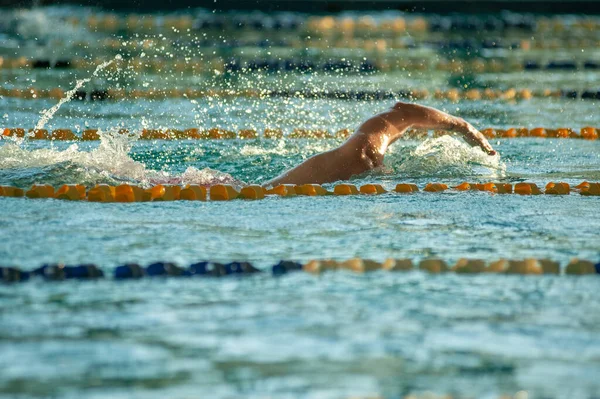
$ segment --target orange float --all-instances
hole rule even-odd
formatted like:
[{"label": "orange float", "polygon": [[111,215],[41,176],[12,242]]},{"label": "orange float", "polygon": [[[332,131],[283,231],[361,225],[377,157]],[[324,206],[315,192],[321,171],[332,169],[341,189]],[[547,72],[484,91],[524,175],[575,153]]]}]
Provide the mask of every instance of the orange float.
[{"label": "orange float", "polygon": [[183,189],[181,190],[180,195],[180,200],[197,201],[205,201],[207,196],[207,191],[205,187],[197,185],[188,185]]},{"label": "orange float", "polygon": [[428,183],[424,189],[423,191],[430,192],[440,192],[444,191],[448,189],[448,187],[446,184],[440,183]]},{"label": "orange float", "polygon": [[598,139],[598,133],[596,129],[590,126],[582,128],[580,134],[581,138],[588,140],[594,140]]},{"label": "orange float", "polygon": [[410,193],[418,191],[418,189],[415,184],[399,183],[401,184],[397,184],[394,190],[395,192],[402,193]]},{"label": "orange float", "polygon": [[255,200],[264,199],[265,195],[265,193],[262,187],[257,185],[251,185],[249,186],[243,187],[240,192],[240,198],[244,199]]},{"label": "orange float", "polygon": [[137,202],[144,201],[146,196],[144,195],[145,193],[143,189],[139,187],[126,184],[123,184],[115,187],[115,202]]},{"label": "orange float", "polygon": [[483,184],[482,190],[480,191],[485,191],[494,193],[498,193],[498,189],[494,183],[490,182]]},{"label": "orange float", "polygon": [[210,187],[209,194],[211,201],[224,201],[231,200],[235,199],[239,197],[239,193],[230,185],[215,185]]},{"label": "orange float", "polygon": [[515,194],[524,195],[537,195],[541,194],[541,192],[535,183],[532,183],[523,182],[515,184],[514,188],[514,192]]},{"label": "orange float", "polygon": [[34,185],[24,194],[29,198],[54,198],[54,188],[50,185]]},{"label": "orange float", "polygon": [[81,185],[74,185],[68,184],[70,185],[64,185],[59,188],[55,193],[54,197],[57,199],[70,200],[80,200],[85,198],[86,194],[85,187]]},{"label": "orange float", "polygon": [[181,188],[180,186],[166,185],[157,185],[152,188],[150,192],[152,201],[174,201],[179,200],[180,196]]},{"label": "orange float", "polygon": [[201,139],[202,137],[200,130],[197,128],[188,128],[183,131],[184,137],[188,139],[195,139],[193,140]]},{"label": "orange float", "polygon": [[52,132],[51,137],[52,140],[76,140],[79,138],[69,129],[57,129]]},{"label": "orange float", "polygon": [[580,192],[581,195],[590,196],[600,196],[600,183],[596,182],[597,183],[589,183],[589,186],[586,188],[582,188]]},{"label": "orange float", "polygon": [[540,127],[532,129],[531,130],[529,133],[529,136],[533,137],[544,138],[548,137],[546,130],[543,128]]},{"label": "orange float", "polygon": [[486,267],[485,262],[480,259],[472,259],[460,258],[452,269],[455,272],[461,274],[467,274],[480,273],[485,271]]},{"label": "orange float", "polygon": [[423,259],[419,264],[419,269],[427,272],[436,274],[448,271],[448,266],[443,260],[439,259]]},{"label": "orange float", "polygon": [[25,130],[22,128],[5,128],[3,131],[3,136],[18,137],[25,137]]},{"label": "orange float", "polygon": [[594,274],[596,273],[595,266],[592,262],[586,260],[582,260],[575,258],[570,261],[565,270],[565,273],[571,275],[577,275]]},{"label": "orange float", "polygon": [[536,259],[527,259],[523,260],[508,260],[508,266],[505,271],[506,274],[544,274],[541,266]]},{"label": "orange float", "polygon": [[256,130],[252,129],[243,129],[238,132],[238,137],[241,139],[256,139],[258,136]]},{"label": "orange float", "polygon": [[359,190],[354,185],[350,184],[339,184],[334,187],[334,194],[337,195],[355,195],[359,194]]},{"label": "orange float", "polygon": [[570,187],[568,183],[562,182],[557,183],[551,182],[546,185],[545,190],[545,194],[558,195],[568,195],[570,192]]},{"label": "orange float", "polygon": [[383,187],[382,185],[378,184],[367,184],[362,186],[361,186],[359,190],[361,194],[366,194],[375,195],[382,194],[387,192]]},{"label": "orange float", "polygon": [[211,128],[206,131],[202,132],[202,138],[211,139],[233,139],[237,137],[236,133],[235,132],[219,128]]},{"label": "orange float", "polygon": [[456,190],[459,191],[466,191],[471,190],[471,186],[469,183],[465,182],[464,182],[459,185],[453,188]]},{"label": "orange float", "polygon": [[263,133],[263,137],[266,138],[274,139],[278,139],[283,137],[283,133],[281,129],[276,129],[266,128]]},{"label": "orange float", "polygon": [[497,189],[497,193],[500,194],[512,194],[513,192],[513,188],[511,184],[507,183],[494,183]]},{"label": "orange float", "polygon": [[302,185],[296,185],[295,188],[297,195],[314,196],[319,196],[328,195],[329,193],[328,191],[321,186],[317,184],[306,184]]},{"label": "orange float", "polygon": [[140,139],[147,140],[163,140],[168,139],[168,136],[165,131],[160,130],[156,129],[143,129],[140,136]]},{"label": "orange float", "polygon": [[539,259],[538,261],[542,269],[544,275],[545,274],[560,274],[560,267],[559,263],[548,259]]},{"label": "orange float", "polygon": [[545,129],[548,138],[557,138],[558,136],[558,130],[556,129]]},{"label": "orange float", "polygon": [[475,100],[480,100],[482,97],[480,90],[476,89],[471,89],[464,92],[464,98],[470,100],[477,101]]},{"label": "orange float", "polygon": [[502,132],[501,135],[502,138],[516,138],[517,136],[517,131],[515,128],[511,128],[507,130]]},{"label": "orange float", "polygon": [[9,186],[0,186],[0,196],[9,197],[20,197],[24,196],[24,190],[17,187]]},{"label": "orange float", "polygon": [[86,141],[93,141],[100,140],[100,136],[98,133],[98,129],[87,129],[82,132],[81,140]]},{"label": "orange float", "polygon": [[556,137],[559,138],[570,138],[571,130],[572,129],[564,128],[560,128],[556,130]]},{"label": "orange float", "polygon": [[339,268],[350,270],[356,273],[363,273],[377,270],[381,269],[381,264],[377,262],[367,259],[353,258],[340,263]]},{"label": "orange float", "polygon": [[382,269],[388,271],[409,271],[413,269],[413,264],[411,259],[395,259],[389,258],[384,261],[381,266]]},{"label": "orange float", "polygon": [[294,186],[292,185],[279,185],[277,186],[272,188],[268,190],[267,189],[267,194],[272,195],[276,195],[285,197],[289,197],[296,196],[297,194]]},{"label": "orange float", "polygon": [[88,191],[87,196],[88,201],[97,202],[113,202],[115,199],[115,187],[109,186],[105,184],[96,185],[96,186]]},{"label": "orange float", "polygon": [[39,129],[35,130],[31,129],[29,132],[29,139],[36,140],[48,140],[50,137],[47,130],[45,129]]},{"label": "orange float", "polygon": [[485,268],[484,272],[489,273],[504,273],[508,268],[509,261],[505,259],[499,259],[501,260],[495,261],[490,263],[486,269]]}]

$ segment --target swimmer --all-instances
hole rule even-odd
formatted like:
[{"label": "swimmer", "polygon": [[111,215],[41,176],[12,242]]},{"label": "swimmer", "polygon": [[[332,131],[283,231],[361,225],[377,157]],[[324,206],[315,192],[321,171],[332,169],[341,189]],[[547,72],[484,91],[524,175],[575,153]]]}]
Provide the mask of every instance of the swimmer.
[{"label": "swimmer", "polygon": [[489,155],[497,154],[483,135],[469,123],[462,119],[448,114],[433,108],[410,103],[398,102],[388,110],[378,114],[362,123],[354,133],[339,147],[314,156],[277,177],[265,183],[264,186],[276,186],[282,184],[320,184],[349,179],[383,165],[384,156],[388,147],[402,136],[409,128],[424,129],[435,129],[452,131],[461,135],[466,142],[472,146],[478,146]]}]

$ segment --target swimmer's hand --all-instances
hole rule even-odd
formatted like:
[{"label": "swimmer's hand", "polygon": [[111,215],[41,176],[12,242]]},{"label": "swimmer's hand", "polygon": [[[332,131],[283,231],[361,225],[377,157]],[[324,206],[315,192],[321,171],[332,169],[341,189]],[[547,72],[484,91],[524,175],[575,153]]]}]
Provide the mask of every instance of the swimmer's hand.
[{"label": "swimmer's hand", "polygon": [[496,155],[496,151],[492,148],[488,141],[481,132],[480,132],[469,123],[461,118],[456,118],[456,126],[454,130],[460,134],[461,134],[465,141],[472,146],[478,146],[486,153],[491,156]]}]

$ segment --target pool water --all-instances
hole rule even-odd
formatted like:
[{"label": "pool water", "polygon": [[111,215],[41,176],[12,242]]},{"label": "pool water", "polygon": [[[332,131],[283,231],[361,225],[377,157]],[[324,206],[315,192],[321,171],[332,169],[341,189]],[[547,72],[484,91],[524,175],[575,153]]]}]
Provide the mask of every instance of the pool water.
[{"label": "pool water", "polygon": [[[317,277],[301,273],[274,278],[268,272],[245,278],[148,279],[128,282],[113,281],[49,283],[37,280],[17,285],[0,285],[0,398],[142,398],[239,397],[340,398],[360,396],[395,398],[428,391],[460,398],[493,398],[526,390],[530,398],[600,398],[600,280],[596,277],[553,276],[431,275],[420,272],[390,273],[380,271],[364,275],[336,272]],[[172,261],[184,266],[200,260],[222,261],[245,260],[264,270],[283,258],[295,260],[367,258],[371,259],[440,257],[450,263],[462,258],[551,258],[565,265],[573,258],[600,260],[600,198],[578,196],[522,196],[450,191],[442,193],[384,194],[379,196],[270,198],[260,201],[202,202],[98,203],[0,198],[0,263],[32,269],[43,263],[95,263],[107,272],[126,262]],[[295,128],[336,130],[356,127],[363,120],[395,103],[389,100],[357,101],[327,99],[230,97],[220,98],[67,102],[48,122],[45,128],[102,129],[100,142],[0,141],[0,182],[25,188],[35,183],[63,184],[178,183],[262,183],[311,156],[341,144],[337,139],[285,139],[145,141],[115,133],[118,129],[216,127],[234,130],[280,128],[289,133]],[[398,182],[413,182],[422,187],[428,182],[534,182],[541,186],[550,181],[600,181],[600,141],[525,138],[491,140],[500,156],[489,157],[452,136],[423,140],[400,140],[389,149],[383,168],[352,179],[352,184],[379,183],[391,190]],[[165,77],[112,71],[100,73],[90,84],[106,87],[115,82],[141,88],[148,84],[242,89],[259,87],[372,89],[382,87],[448,88],[456,78],[445,72],[394,72],[363,75],[257,73],[235,78],[221,75]],[[479,128],[600,126],[596,101],[544,98],[516,102],[483,100],[452,102],[430,98],[420,102],[462,116]],[[539,72],[534,80],[528,71],[473,76],[478,84],[539,89],[590,88],[600,72]],[[87,71],[0,70],[7,86],[73,87],[75,80],[91,76]],[[56,101],[0,97],[0,125],[31,128]]]}]

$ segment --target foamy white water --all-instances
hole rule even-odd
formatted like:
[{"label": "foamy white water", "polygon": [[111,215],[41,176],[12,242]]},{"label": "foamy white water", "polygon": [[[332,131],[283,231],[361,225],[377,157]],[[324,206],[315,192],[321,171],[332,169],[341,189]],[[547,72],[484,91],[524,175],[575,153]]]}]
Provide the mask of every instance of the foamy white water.
[{"label": "foamy white water", "polygon": [[[164,184],[198,184],[202,185],[229,184],[240,186],[245,183],[235,179],[229,174],[208,168],[200,169],[189,167],[183,174],[173,174],[163,171],[148,169],[144,163],[135,160],[130,156],[131,148],[136,139],[116,132],[100,132],[100,146],[90,151],[83,151],[78,144],[73,144],[66,149],[46,148],[30,150],[16,142],[5,142],[0,148],[0,169],[23,169],[42,168],[56,166],[57,170],[53,172],[59,175],[61,180],[68,179],[69,170],[66,165],[76,165],[77,175],[73,177],[73,181],[63,181],[69,183],[79,182],[82,172],[85,180],[92,183],[97,180],[110,179],[114,181],[128,181],[143,185]],[[54,176],[47,176],[48,180],[52,181]]]},{"label": "foamy white water", "polygon": [[472,147],[457,138],[450,136],[428,139],[421,143],[404,158],[399,165],[393,164],[395,171],[411,177],[443,175],[444,176],[459,176],[472,174],[476,172],[493,177],[503,177],[506,173],[506,164],[501,161],[499,153],[493,156],[486,155],[479,147]]}]

